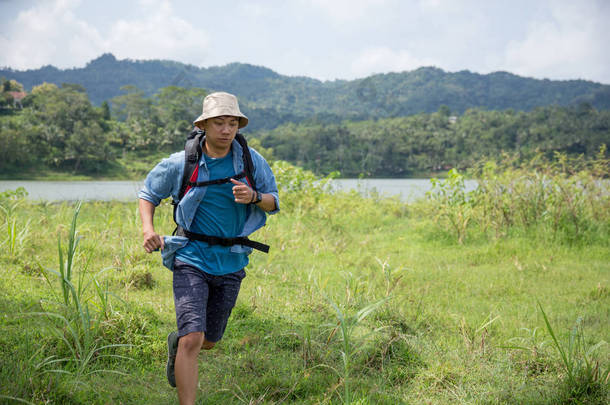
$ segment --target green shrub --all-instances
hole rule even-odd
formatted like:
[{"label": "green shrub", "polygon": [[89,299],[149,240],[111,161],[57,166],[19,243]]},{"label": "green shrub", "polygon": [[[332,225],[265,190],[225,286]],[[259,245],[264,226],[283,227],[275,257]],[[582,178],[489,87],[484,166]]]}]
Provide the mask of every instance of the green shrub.
[{"label": "green shrub", "polygon": [[451,233],[460,244],[465,241],[469,230],[474,228],[483,233],[492,233],[497,239],[515,231],[545,237],[550,236],[555,239],[569,243],[585,242],[597,239],[603,240],[610,230],[610,185],[608,180],[610,160],[606,156],[606,150],[603,146],[595,159],[569,158],[564,154],[556,153],[554,160],[546,160],[539,155],[527,163],[518,163],[518,158],[505,156],[503,160],[482,162],[468,174],[477,180],[478,188],[472,191],[466,191],[463,175],[452,169],[445,180],[432,179],[432,189],[426,196],[437,225]]}]

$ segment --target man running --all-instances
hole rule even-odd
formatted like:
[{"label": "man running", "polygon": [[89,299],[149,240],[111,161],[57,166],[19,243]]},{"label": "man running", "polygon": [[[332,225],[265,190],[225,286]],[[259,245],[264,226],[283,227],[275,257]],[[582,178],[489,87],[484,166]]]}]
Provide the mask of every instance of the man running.
[{"label": "man running", "polygon": [[[251,176],[255,184],[249,184],[242,145],[235,139],[239,129],[248,125],[248,118],[241,113],[236,96],[219,91],[204,97],[202,114],[193,123],[204,132],[201,144],[201,155],[186,193],[180,196],[185,165],[185,152],[181,151],[160,162],[148,175],[138,197],[145,250],[149,253],[161,248],[164,264],[173,271],[173,285],[177,330],[168,335],[168,360],[166,370],[169,384],[177,388],[180,404],[194,404],[198,379],[198,355],[201,349],[209,350],[222,338],[228,319],[235,304],[252,248],[261,244],[247,240],[247,236],[265,224],[267,215],[279,212],[278,192],[273,172],[263,157],[253,149],[249,148],[253,169]],[[178,226],[177,236],[161,236],[155,232],[153,221],[155,208],[161,201],[170,196],[178,202],[174,216]]]}]

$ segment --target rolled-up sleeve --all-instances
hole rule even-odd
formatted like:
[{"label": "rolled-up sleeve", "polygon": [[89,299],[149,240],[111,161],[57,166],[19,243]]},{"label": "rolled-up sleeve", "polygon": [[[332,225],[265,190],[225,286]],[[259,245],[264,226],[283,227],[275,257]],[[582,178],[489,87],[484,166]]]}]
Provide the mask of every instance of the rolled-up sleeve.
[{"label": "rolled-up sleeve", "polygon": [[275,202],[275,209],[266,213],[268,214],[274,214],[280,211],[280,207],[278,190],[274,174],[268,163],[266,161],[256,150],[250,148],[253,159],[253,163],[255,164],[255,182],[259,192],[273,195]]},{"label": "rolled-up sleeve", "polygon": [[176,169],[174,164],[173,166],[171,159],[164,159],[153,168],[146,178],[143,187],[138,194],[139,198],[150,202],[156,206],[164,199],[171,195],[176,177]]}]

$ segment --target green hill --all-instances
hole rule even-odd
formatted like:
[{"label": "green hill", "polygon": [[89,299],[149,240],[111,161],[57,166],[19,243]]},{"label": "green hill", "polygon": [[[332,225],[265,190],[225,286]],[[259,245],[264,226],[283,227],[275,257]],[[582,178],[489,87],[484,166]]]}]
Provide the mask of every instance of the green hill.
[{"label": "green hill", "polygon": [[92,102],[97,105],[122,93],[121,86],[134,85],[150,97],[161,88],[171,85],[229,91],[239,96],[245,113],[251,117],[252,129],[271,129],[287,122],[299,122],[312,119],[321,120],[347,119],[356,120],[405,116],[423,112],[435,112],[443,105],[459,115],[469,108],[496,110],[510,109],[528,111],[536,107],[553,105],[568,106],[585,102],[600,110],[610,109],[610,86],[583,80],[556,81],[525,78],[505,72],[497,72],[485,75],[464,71],[453,73],[430,67],[424,67],[408,72],[380,74],[354,80],[320,81],[312,78],[284,76],[264,67],[238,63],[217,67],[202,68],[173,61],[159,60],[140,61],[127,59],[118,60],[111,54],[104,54],[81,68],[63,69],[47,66],[34,70],[19,71],[6,68],[0,70],[0,77],[17,80],[28,90],[41,83],[76,83],[85,87]]}]

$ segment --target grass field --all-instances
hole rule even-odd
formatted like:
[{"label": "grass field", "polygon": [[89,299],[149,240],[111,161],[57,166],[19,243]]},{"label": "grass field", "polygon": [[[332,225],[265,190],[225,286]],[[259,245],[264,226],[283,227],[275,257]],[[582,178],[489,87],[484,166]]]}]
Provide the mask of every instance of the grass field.
[{"label": "grass field", "polygon": [[[222,343],[200,355],[200,404],[339,404],[556,404],[561,403],[604,404],[610,400],[608,387],[610,318],[610,237],[602,231],[595,237],[569,243],[533,230],[515,229],[500,236],[470,228],[462,243],[432,216],[425,202],[407,205],[396,200],[352,194],[329,194],[294,184],[282,191],[282,211],[252,238],[271,244],[270,254],[253,253],[239,298]],[[78,243],[70,254],[74,204],[33,204],[6,199],[2,223],[0,269],[0,403],[71,404],[176,404],[176,393],[165,380],[165,337],[175,326],[170,270],[161,267],[159,253],[147,255],[141,246],[140,223],[136,203],[83,203],[75,227]],[[156,228],[167,235],[172,232],[171,207],[166,203],[156,211]],[[59,265],[58,238],[61,242],[63,268]],[[45,268],[58,271],[69,284]]]}]

